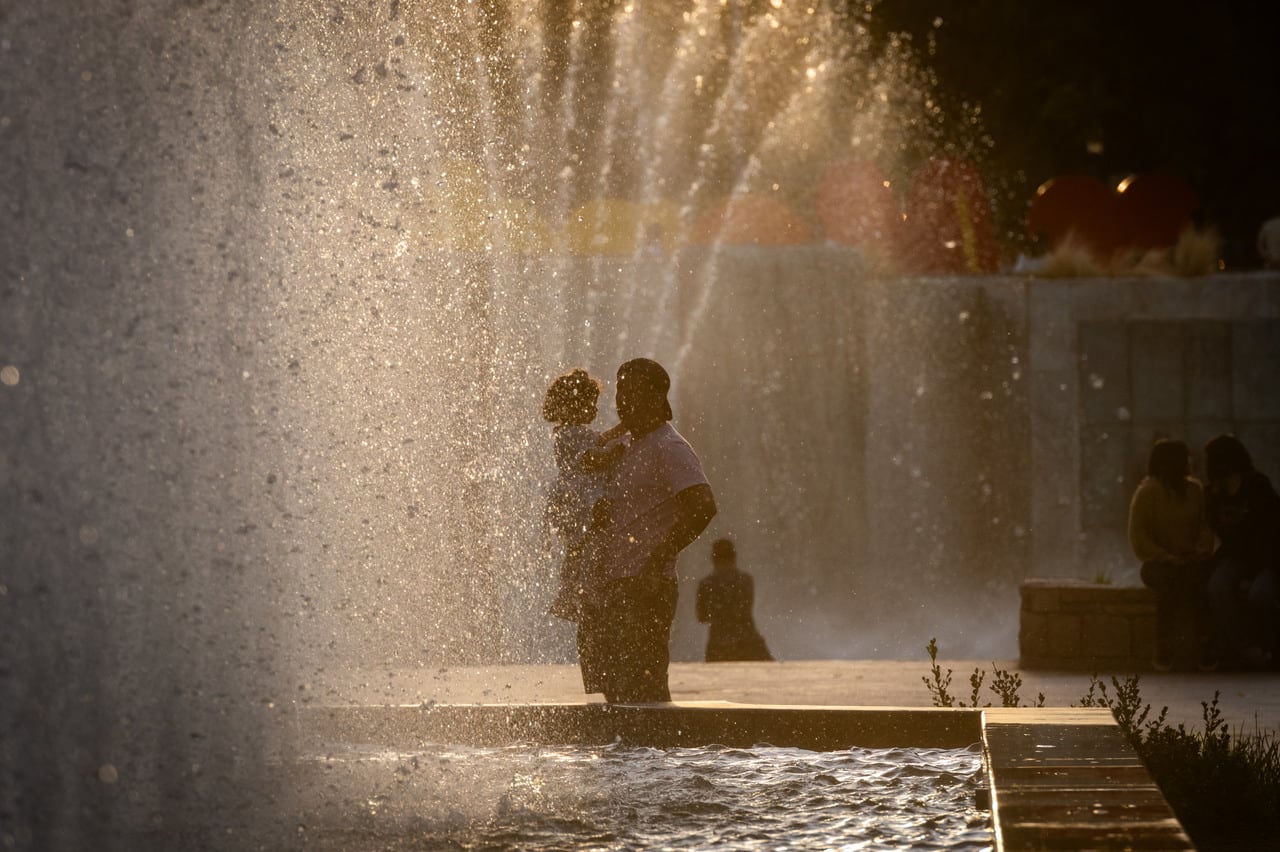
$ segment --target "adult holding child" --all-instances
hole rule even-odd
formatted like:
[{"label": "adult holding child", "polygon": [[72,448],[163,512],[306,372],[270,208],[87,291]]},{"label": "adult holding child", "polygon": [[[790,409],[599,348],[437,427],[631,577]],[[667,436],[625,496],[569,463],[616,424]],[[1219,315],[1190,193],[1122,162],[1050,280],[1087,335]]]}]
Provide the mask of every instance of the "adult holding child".
[{"label": "adult holding child", "polygon": [[[1168,671],[1174,666],[1175,646],[1183,621],[1196,632],[1197,644],[1204,645],[1208,616],[1205,600],[1213,543],[1202,484],[1191,476],[1191,457],[1188,445],[1181,440],[1159,439],[1153,446],[1148,456],[1147,475],[1138,486],[1131,501],[1128,519],[1128,536],[1132,551],[1141,563],[1141,580],[1157,595],[1155,660],[1151,664],[1159,671]],[[1212,665],[1207,650],[1202,648],[1198,662],[1203,668]]]},{"label": "adult holding child", "polygon": [[643,357],[624,362],[617,372],[616,405],[618,416],[629,437],[626,448],[614,467],[605,512],[597,513],[601,545],[600,586],[585,608],[579,626],[579,654],[583,671],[601,671],[605,699],[610,702],[670,702],[668,678],[670,632],[676,610],[678,590],[675,557],[704,531],[717,511],[714,496],[695,451],[670,423],[673,413],[667,398],[671,379],[660,363]]}]

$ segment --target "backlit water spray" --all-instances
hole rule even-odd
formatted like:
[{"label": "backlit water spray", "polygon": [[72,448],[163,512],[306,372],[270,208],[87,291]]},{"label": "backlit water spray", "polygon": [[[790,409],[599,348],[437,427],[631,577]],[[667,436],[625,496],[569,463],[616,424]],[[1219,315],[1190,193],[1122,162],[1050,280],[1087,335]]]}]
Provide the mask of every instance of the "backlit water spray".
[{"label": "backlit water spray", "polygon": [[[830,165],[847,160],[874,162],[890,182],[944,147],[928,81],[899,41],[872,39],[866,19],[800,4],[567,7],[402,4],[299,16],[280,32],[268,139],[274,171],[265,183],[282,284],[267,335],[279,361],[295,366],[280,392],[291,432],[281,451],[294,472],[284,490],[312,503],[298,581],[310,600],[300,631],[304,654],[330,644],[339,658],[526,660],[563,658],[569,633],[543,615],[555,571],[540,547],[541,488],[551,474],[547,426],[535,417],[540,395],[556,372],[580,364],[608,380],[619,362],[640,352],[666,361],[675,376],[678,420],[713,470],[723,510],[716,533],[737,535],[760,578],[762,616],[784,656],[846,655],[876,627],[858,621],[858,596],[877,590],[873,485],[867,482],[873,370],[877,392],[935,392],[931,379],[913,374],[909,388],[877,389],[896,375],[869,362],[930,320],[876,312],[866,254],[821,244],[821,223],[808,212],[777,221],[778,211],[808,211]],[[800,626],[823,647],[790,636]],[[685,572],[699,571],[695,548]],[[690,654],[692,635],[676,641]]]},{"label": "backlit water spray", "polygon": [[[547,617],[555,566],[541,546],[540,509],[552,458],[537,403],[553,375],[579,364],[609,380],[622,359],[649,354],[672,368],[677,425],[701,452],[722,509],[709,538],[731,534],[757,580],[759,621],[781,658],[912,655],[965,588],[1005,610],[1024,565],[1025,483],[993,489],[985,465],[1020,434],[1001,415],[1019,399],[1016,332],[999,293],[937,280],[925,290],[876,273],[893,265],[873,239],[859,251],[830,243],[818,200],[834,163],[869,163],[897,195],[930,156],[978,157],[981,146],[956,148],[909,43],[873,32],[873,13],[777,0],[766,3],[105,3],[85,1],[0,12],[0,224],[0,461],[3,762],[0,813],[17,816],[5,837],[20,845],[72,846],[110,825],[158,837],[216,797],[271,811],[254,769],[281,746],[267,735],[290,703],[350,667],[569,659],[570,632]],[[702,637],[685,613],[677,619],[676,658],[696,658]],[[705,541],[682,559],[686,580],[705,570]],[[985,654],[984,630],[966,638]]]}]

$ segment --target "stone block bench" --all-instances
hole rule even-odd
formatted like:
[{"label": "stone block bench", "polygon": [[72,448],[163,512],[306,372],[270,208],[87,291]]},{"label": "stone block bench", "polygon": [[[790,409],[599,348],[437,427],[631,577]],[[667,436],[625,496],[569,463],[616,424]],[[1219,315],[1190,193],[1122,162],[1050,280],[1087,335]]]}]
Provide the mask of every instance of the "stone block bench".
[{"label": "stone block bench", "polygon": [[1143,586],[1121,586],[1095,583],[1077,579],[1041,577],[1023,580],[1020,589],[1019,663],[1022,668],[1116,673],[1121,674],[1149,671],[1154,656],[1156,599],[1153,591]]}]

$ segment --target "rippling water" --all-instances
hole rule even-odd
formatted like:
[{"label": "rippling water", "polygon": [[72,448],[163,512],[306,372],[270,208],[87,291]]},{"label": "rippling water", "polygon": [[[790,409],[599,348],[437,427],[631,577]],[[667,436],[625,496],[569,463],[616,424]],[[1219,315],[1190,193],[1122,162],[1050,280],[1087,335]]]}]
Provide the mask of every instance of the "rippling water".
[{"label": "rippling water", "polygon": [[451,746],[409,752],[363,751],[346,747],[313,762],[321,794],[298,829],[312,848],[485,850],[764,849],[774,850],[989,849],[993,845],[988,813],[974,806],[982,765],[980,745],[964,749],[854,749],[829,753],[761,746],[746,750],[713,745],[699,748],[655,749],[620,746],[470,748]]}]

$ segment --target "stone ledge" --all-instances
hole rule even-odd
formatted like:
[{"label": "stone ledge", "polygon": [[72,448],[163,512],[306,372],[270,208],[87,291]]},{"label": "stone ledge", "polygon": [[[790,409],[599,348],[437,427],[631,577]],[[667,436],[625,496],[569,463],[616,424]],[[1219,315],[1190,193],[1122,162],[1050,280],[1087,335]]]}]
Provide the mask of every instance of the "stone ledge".
[{"label": "stone ledge", "polygon": [[821,751],[860,747],[962,748],[981,740],[982,712],[971,708],[858,707],[787,705],[751,705],[712,701],[657,704],[496,704],[345,705],[306,708],[300,711],[301,733],[314,742],[352,742],[407,746],[438,742],[492,747],[517,742],[602,745],[619,741],[632,745],[662,748],[703,745],[712,742],[745,749],[759,743]]},{"label": "stone ledge", "polygon": [[1019,639],[1020,665],[1025,668],[1082,671],[1146,671],[1154,654],[1156,599],[1154,591],[1142,586],[1117,586],[1090,582],[1073,578],[1040,578],[1025,579],[1020,588],[1021,604]]}]

